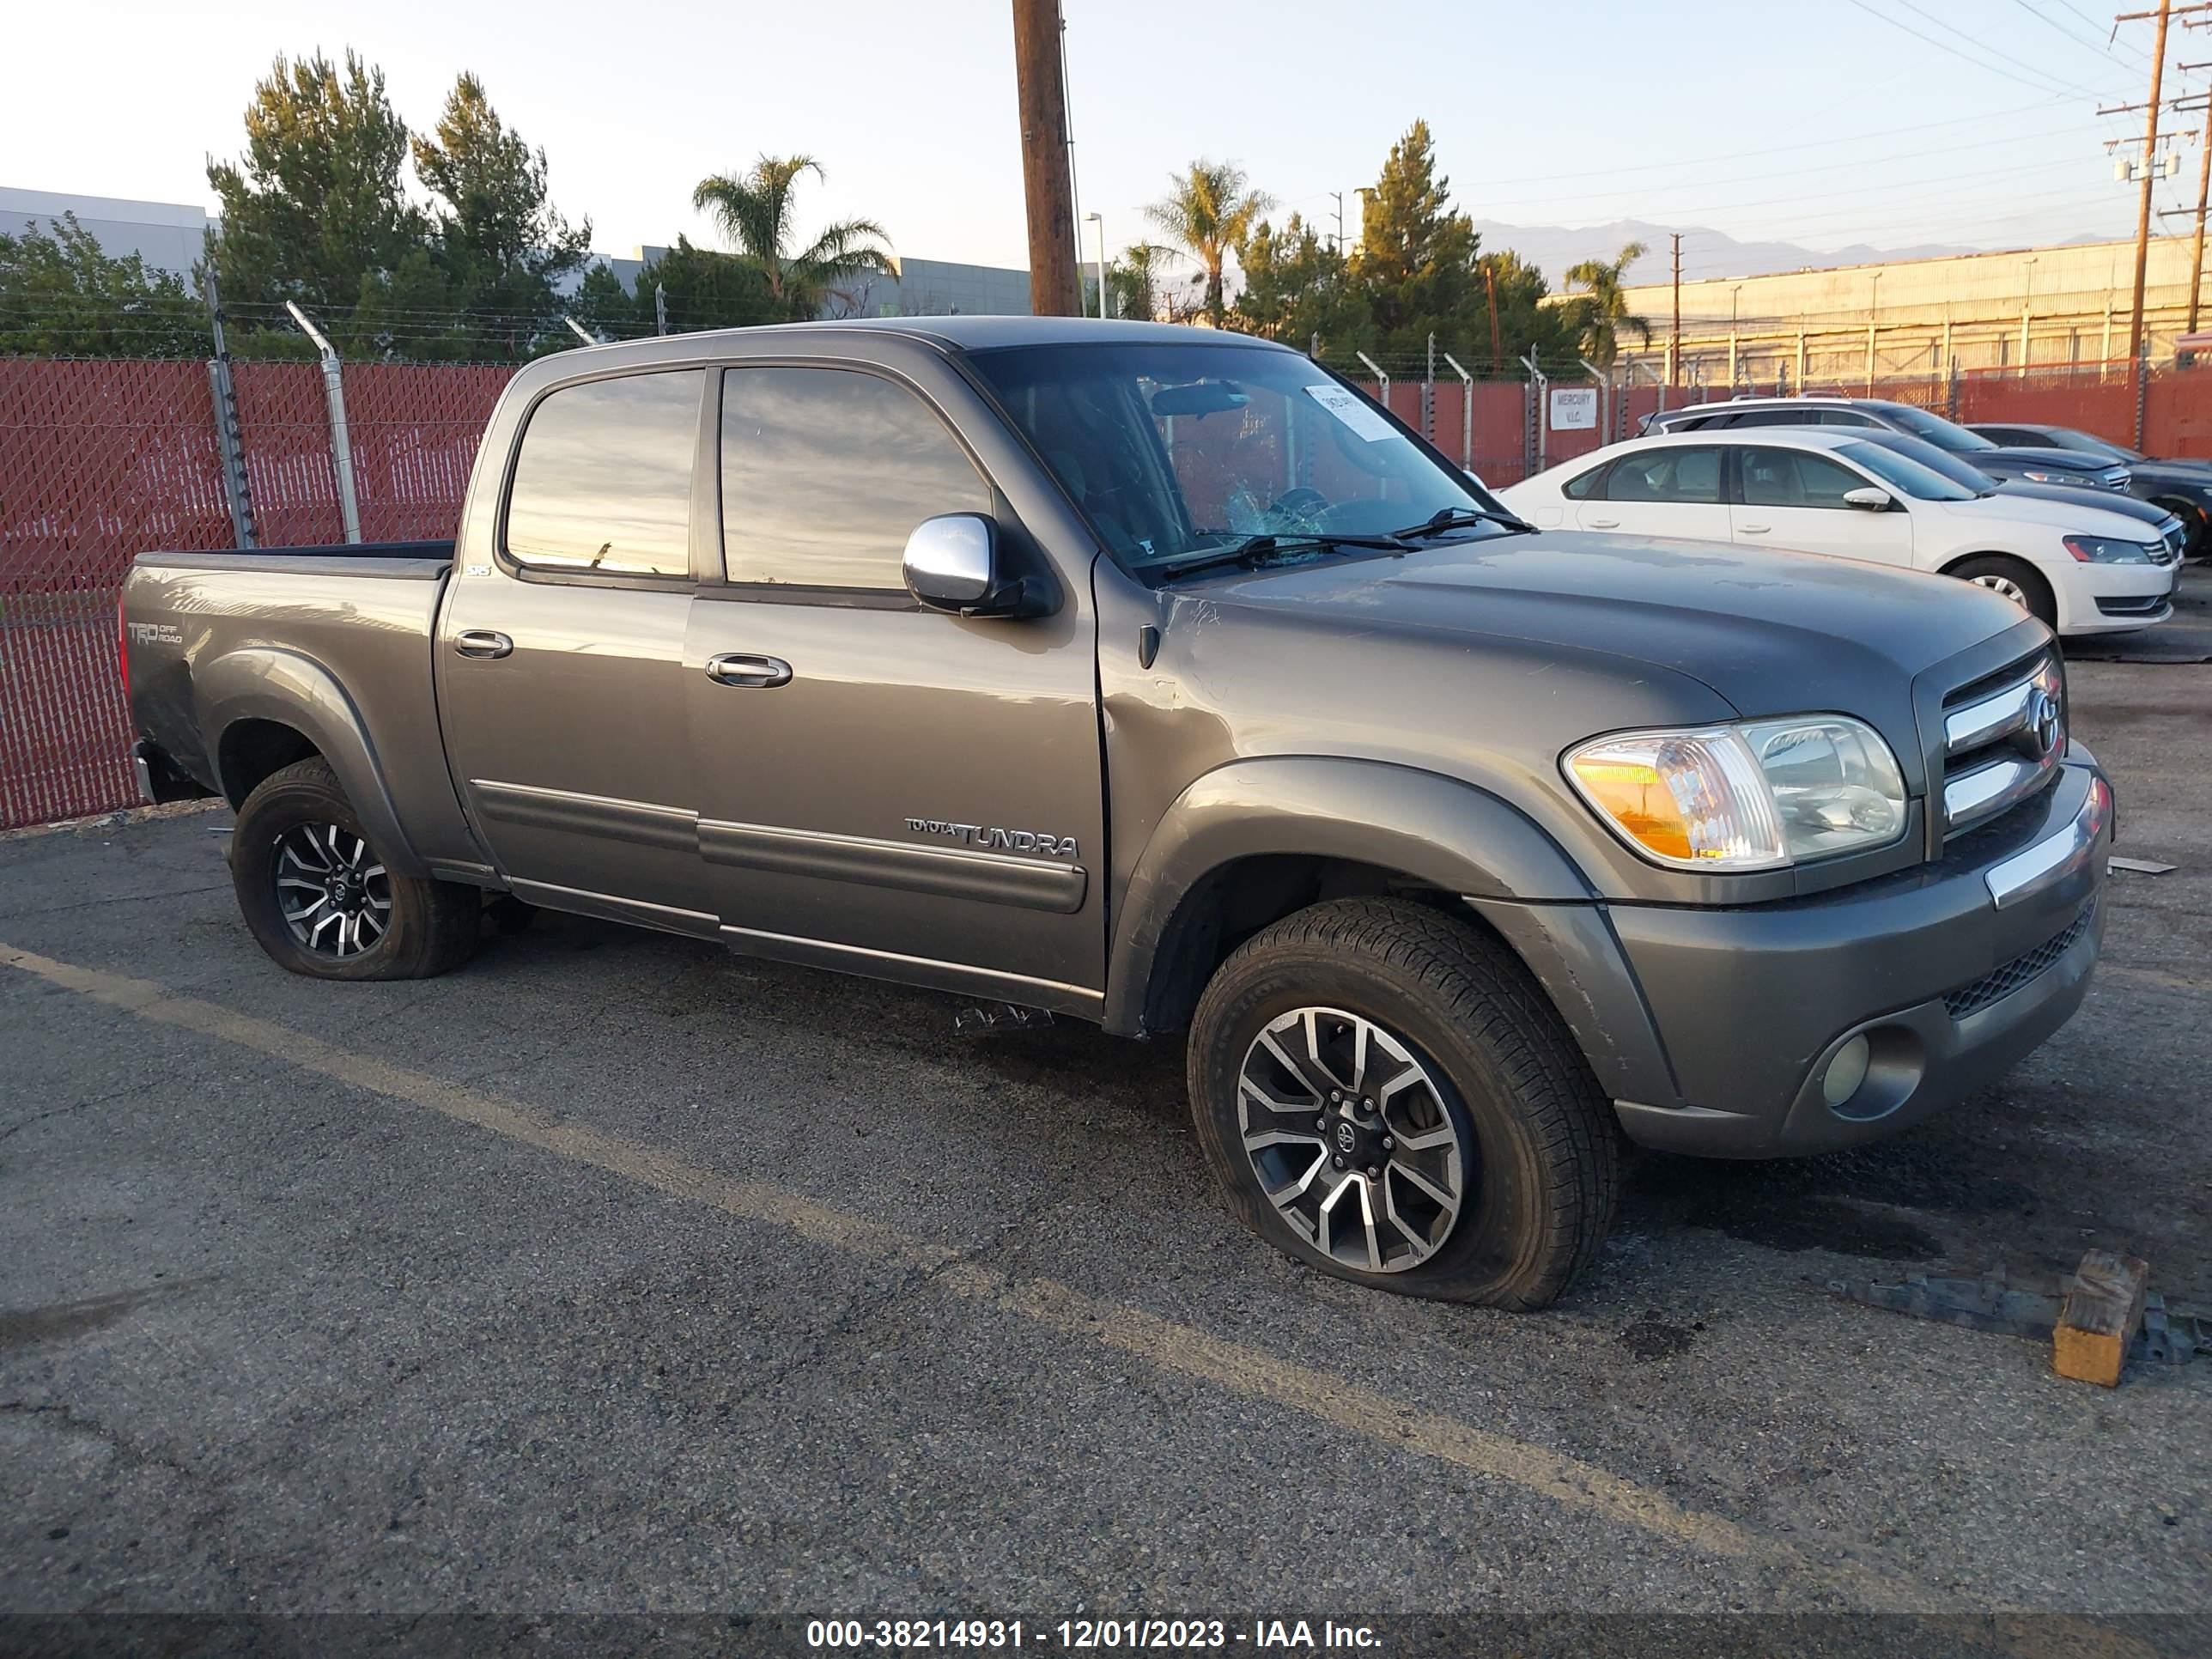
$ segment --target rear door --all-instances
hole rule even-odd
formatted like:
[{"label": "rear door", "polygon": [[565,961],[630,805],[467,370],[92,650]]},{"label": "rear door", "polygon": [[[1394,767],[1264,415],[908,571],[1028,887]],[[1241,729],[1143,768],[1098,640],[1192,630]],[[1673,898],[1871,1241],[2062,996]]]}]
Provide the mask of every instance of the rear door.
[{"label": "rear door", "polygon": [[1773,444],[1745,444],[1735,447],[1738,502],[1729,509],[1733,538],[1741,544],[1810,552],[1910,568],[1912,556],[1912,517],[1901,505],[1882,512],[1852,507],[1844,498],[1847,491],[1874,486],[1882,488],[1896,501],[1899,495],[1823,453]]},{"label": "rear door", "polygon": [[1040,1006],[1084,1008],[1103,986],[1104,935],[1103,770],[1096,689],[1096,641],[1087,592],[1067,592],[1054,615],[1024,620],[969,619],[921,609],[905,590],[900,562],[907,537],[926,518],[959,512],[992,516],[1004,546],[1018,550],[1026,535],[946,410],[953,399],[967,421],[988,420],[980,400],[946,369],[933,387],[854,362],[732,365],[720,374],[719,453],[722,580],[704,586],[692,617],[687,690],[701,817],[699,836],[723,938],[740,949]]},{"label": "rear door", "polygon": [[457,570],[438,645],[439,703],[450,762],[474,827],[517,893],[538,902],[678,930],[713,933],[696,842],[696,775],[690,756],[684,653],[698,553],[693,497],[708,373],[695,368],[611,376],[555,387],[527,414],[491,561]]},{"label": "rear door", "polygon": [[1723,492],[1723,448],[1718,445],[1662,445],[1629,451],[1612,464],[1586,498],[1572,505],[1572,519],[1581,528],[1632,534],[1722,541],[1730,539],[1730,519]]}]

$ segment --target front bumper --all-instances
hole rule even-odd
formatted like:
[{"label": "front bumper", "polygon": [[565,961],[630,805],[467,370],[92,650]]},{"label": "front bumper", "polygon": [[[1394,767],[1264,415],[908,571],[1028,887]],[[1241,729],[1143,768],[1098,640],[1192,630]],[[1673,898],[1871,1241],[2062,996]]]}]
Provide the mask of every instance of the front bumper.
[{"label": "front bumper", "polygon": [[[1711,1157],[1761,1158],[1819,1152],[1877,1139],[1927,1118],[1993,1080],[2061,1026],[2083,1000],[2102,937],[2100,893],[2112,829],[2110,783],[2078,744],[2051,788],[1994,824],[1960,838],[1940,861],[1814,898],[1727,909],[1613,905],[1608,917],[1626,969],[1639,988],[1664,1071],[1643,1065],[1644,1091],[1614,1103],[1626,1133],[1644,1146]],[[1865,1039],[1864,1080],[1833,1104],[1823,1083],[1841,1056],[1838,1086],[1856,1067],[1856,1040]],[[1618,1067],[1600,1066],[1609,1082],[1626,1081]]]},{"label": "front bumper", "polygon": [[2090,565],[2077,568],[2063,598],[2059,632],[2068,637],[2141,629],[2167,619],[2172,615],[2172,599],[2179,586],[2181,562],[2178,555],[2169,564]]}]

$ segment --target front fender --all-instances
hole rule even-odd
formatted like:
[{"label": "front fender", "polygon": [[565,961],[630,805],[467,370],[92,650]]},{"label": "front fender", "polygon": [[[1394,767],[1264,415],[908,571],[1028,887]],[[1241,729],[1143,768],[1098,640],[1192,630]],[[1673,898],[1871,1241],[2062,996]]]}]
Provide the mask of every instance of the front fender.
[{"label": "front fender", "polygon": [[1135,864],[1119,906],[1109,969],[1105,1026],[1118,1033],[1139,1030],[1155,962],[1178,905],[1206,876],[1241,859],[1284,854],[1358,861],[1402,873],[1452,893],[1483,899],[1587,903],[1595,896],[1581,872],[1540,827],[1500,797],[1446,776],[1391,763],[1322,757],[1274,757],[1232,762],[1195,780],[1163,815]]},{"label": "front fender", "polygon": [[[399,820],[365,722],[339,682],[325,667],[297,652],[271,646],[235,650],[195,672],[194,683],[199,730],[208,737],[211,760],[220,771],[225,731],[241,720],[265,720],[292,727],[307,736],[336,773],[367,835],[388,867],[398,874],[418,878],[428,873]],[[239,793],[228,777],[218,777],[225,793],[237,801]]]}]

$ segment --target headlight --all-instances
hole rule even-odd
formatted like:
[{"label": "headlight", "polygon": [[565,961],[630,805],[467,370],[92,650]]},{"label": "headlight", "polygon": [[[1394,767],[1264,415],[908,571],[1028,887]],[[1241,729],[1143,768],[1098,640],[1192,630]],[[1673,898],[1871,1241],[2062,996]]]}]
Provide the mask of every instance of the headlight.
[{"label": "headlight", "polygon": [[2086,535],[2067,535],[2063,543],[2076,562],[2097,563],[2152,563],[2163,543],[2143,544],[2116,538]]},{"label": "headlight", "polygon": [[2073,472],[2057,472],[2027,470],[2021,475],[2025,480],[2044,484],[2052,484],[2094,489],[2102,487],[2098,479]]},{"label": "headlight", "polygon": [[1704,728],[1632,732],[1594,739],[1568,752],[1562,765],[1586,803],[1637,851],[1669,867],[1715,872],[1757,871],[1889,843],[1905,833],[1908,803],[1898,763],[1885,741],[1865,723],[1837,715],[1808,715]]}]

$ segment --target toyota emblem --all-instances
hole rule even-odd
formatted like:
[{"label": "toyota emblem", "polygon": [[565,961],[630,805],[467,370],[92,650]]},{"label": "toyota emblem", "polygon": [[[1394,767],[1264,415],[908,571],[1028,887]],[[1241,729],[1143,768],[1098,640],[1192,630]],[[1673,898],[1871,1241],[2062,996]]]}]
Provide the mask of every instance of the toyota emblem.
[{"label": "toyota emblem", "polygon": [[2047,757],[2057,750],[2062,736],[2061,717],[2058,704],[2047,690],[2037,687],[2028,705],[2025,733],[2035,758]]},{"label": "toyota emblem", "polygon": [[1337,1145],[1340,1152],[1349,1154],[1357,1144],[1358,1134],[1354,1127],[1350,1121],[1340,1121],[1336,1127],[1335,1136]]}]

